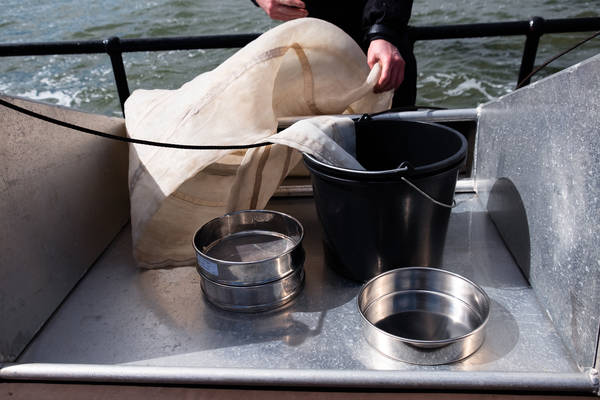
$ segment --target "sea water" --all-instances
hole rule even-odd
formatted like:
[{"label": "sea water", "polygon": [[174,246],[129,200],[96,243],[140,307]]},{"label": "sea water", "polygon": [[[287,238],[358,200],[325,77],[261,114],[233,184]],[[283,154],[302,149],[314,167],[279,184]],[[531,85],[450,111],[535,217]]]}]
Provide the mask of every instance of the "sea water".
[{"label": "sea water", "polygon": [[[126,2],[114,0],[3,0],[0,18],[0,43],[92,40],[118,36],[122,38],[135,38],[219,34],[260,33],[278,25],[248,0],[134,0]],[[415,49],[418,65],[418,89],[417,104],[447,108],[473,107],[508,93],[515,88],[525,38],[509,37],[429,41],[417,42]],[[0,58],[0,93],[25,97],[97,113],[120,116],[120,108],[108,55],[94,55],[18,57]],[[599,1],[523,0],[457,0],[451,1],[415,0],[410,24],[415,26],[457,24],[526,20],[535,15],[550,18],[599,17],[600,13]],[[237,50],[233,49],[127,53],[123,57],[131,91],[140,88],[176,88],[201,73],[212,69]],[[590,34],[589,33],[543,35],[537,59],[538,64]],[[535,78],[546,76],[600,52],[600,37],[553,63]]]}]

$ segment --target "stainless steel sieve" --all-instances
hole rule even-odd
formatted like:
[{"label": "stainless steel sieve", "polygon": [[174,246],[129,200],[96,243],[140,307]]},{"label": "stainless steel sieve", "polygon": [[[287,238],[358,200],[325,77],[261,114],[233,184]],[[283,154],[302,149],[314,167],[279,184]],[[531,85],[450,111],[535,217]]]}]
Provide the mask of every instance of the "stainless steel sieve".
[{"label": "stainless steel sieve", "polygon": [[368,343],[387,356],[413,364],[432,365],[451,363],[469,356],[482,345],[485,335],[485,326],[489,318],[490,300],[482,288],[461,276],[441,269],[422,267],[408,267],[395,269],[382,274],[365,283],[358,296],[358,306],[361,316],[362,330]]},{"label": "stainless steel sieve", "polygon": [[304,253],[302,242],[304,233],[302,225],[295,218],[280,212],[265,210],[245,210],[227,214],[209,221],[196,232],[193,242],[197,257],[197,268],[202,275],[214,282],[234,286],[251,286],[267,283],[281,279],[301,268],[304,261]]},{"label": "stainless steel sieve", "polygon": [[272,282],[251,286],[240,286],[224,285],[213,281],[200,274],[201,278],[201,287],[207,299],[212,303],[220,308],[231,311],[246,312],[257,312],[269,310],[280,307],[292,300],[302,289],[304,278],[304,271],[302,267],[283,278]]}]

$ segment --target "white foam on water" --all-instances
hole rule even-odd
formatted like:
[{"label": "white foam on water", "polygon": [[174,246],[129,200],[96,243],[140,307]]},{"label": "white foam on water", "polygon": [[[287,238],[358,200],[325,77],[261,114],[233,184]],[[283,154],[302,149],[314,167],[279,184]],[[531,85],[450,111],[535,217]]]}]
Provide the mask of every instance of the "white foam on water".
[{"label": "white foam on water", "polygon": [[54,91],[44,90],[40,91],[34,90],[30,90],[25,92],[19,93],[16,96],[27,98],[33,100],[41,101],[59,105],[61,106],[70,107],[74,105],[80,105],[81,100],[77,98],[78,91],[72,94],[67,93],[63,91]]},{"label": "white foam on water", "polygon": [[419,87],[423,87],[426,84],[432,83],[437,87],[444,88],[451,87],[454,81],[457,77],[457,75],[452,73],[447,73],[437,72],[432,75],[429,75],[423,78],[420,78],[419,83]]},{"label": "white foam on water", "polygon": [[480,92],[487,100],[491,100],[495,98],[495,97],[489,94],[483,86],[482,82],[479,81],[473,78],[468,78],[459,84],[459,85],[452,89],[444,91],[444,94],[451,96],[459,96],[469,91],[474,90]]},{"label": "white foam on water", "polygon": [[[506,85],[496,84],[481,81],[474,78],[463,77],[463,81],[454,88],[444,91],[444,94],[453,97],[460,96],[469,91],[475,90],[483,95],[488,101],[493,100],[504,94],[508,93],[511,90]],[[489,93],[489,88],[497,89],[494,94]]]},{"label": "white foam on water", "polygon": [[441,79],[436,76],[432,75],[428,76],[423,79],[421,79],[420,83],[423,84],[432,83],[438,86],[442,83]]}]

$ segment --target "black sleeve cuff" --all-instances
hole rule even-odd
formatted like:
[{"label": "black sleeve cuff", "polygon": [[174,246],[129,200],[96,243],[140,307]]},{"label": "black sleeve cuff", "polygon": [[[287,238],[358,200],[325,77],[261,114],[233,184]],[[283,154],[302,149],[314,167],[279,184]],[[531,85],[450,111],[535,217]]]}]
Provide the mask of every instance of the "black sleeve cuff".
[{"label": "black sleeve cuff", "polygon": [[364,38],[366,43],[369,43],[374,40],[379,39],[383,39],[391,43],[395,43],[399,42],[401,38],[401,34],[395,30],[385,25],[381,24],[374,24],[366,33]]},{"label": "black sleeve cuff", "polygon": [[258,2],[257,4],[256,0],[251,0],[251,1],[255,6],[259,7]]}]

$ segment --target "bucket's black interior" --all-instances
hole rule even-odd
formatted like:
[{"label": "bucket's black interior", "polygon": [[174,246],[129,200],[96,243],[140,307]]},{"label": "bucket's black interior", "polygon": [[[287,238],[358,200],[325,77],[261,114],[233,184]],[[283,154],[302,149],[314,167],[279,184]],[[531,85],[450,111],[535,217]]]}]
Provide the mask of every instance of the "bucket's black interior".
[{"label": "bucket's black interior", "polygon": [[361,119],[355,123],[356,135],[357,160],[367,171],[386,171],[398,169],[402,165],[408,165],[412,172],[420,175],[453,167],[465,158],[467,147],[467,142],[459,132],[441,125],[420,122]]},{"label": "bucket's black interior", "polygon": [[309,169],[337,179],[346,179],[362,181],[383,181],[398,180],[405,176],[419,178],[430,176],[459,167],[466,158],[468,145],[465,137],[456,130],[440,124],[399,120],[380,120],[364,117],[355,122],[357,160],[367,171],[346,169],[324,163],[305,153],[304,158]]},{"label": "bucket's black interior", "polygon": [[[424,198],[423,192],[442,203],[448,204],[452,202],[459,168],[467,154],[467,142],[462,134],[443,125],[411,121],[366,119],[356,122],[358,161],[369,170],[351,170],[328,165],[305,153],[304,160],[311,173],[315,203],[319,217],[325,232],[325,253],[328,264],[337,269],[345,276],[358,281],[365,281],[387,270],[401,266],[441,266],[450,209]],[[412,168],[399,168],[400,164],[409,162]],[[404,180],[405,176],[413,185],[418,186],[418,191]]]}]

